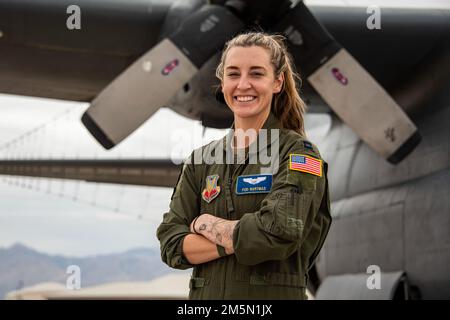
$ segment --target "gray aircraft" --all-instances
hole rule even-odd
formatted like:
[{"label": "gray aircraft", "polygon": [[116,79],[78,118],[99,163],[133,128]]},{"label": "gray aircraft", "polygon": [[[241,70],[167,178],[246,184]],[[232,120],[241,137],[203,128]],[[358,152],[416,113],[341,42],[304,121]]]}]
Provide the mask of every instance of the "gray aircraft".
[{"label": "gray aircraft", "polygon": [[[309,106],[309,112],[331,114],[331,129],[317,143],[329,167],[333,223],[328,238],[309,276],[309,286],[318,298],[374,299],[450,298],[450,273],[446,270],[450,260],[450,127],[446,122],[450,120],[450,9],[381,8],[306,6],[300,1],[250,0],[246,1],[94,0],[0,0],[0,92],[13,94],[92,102],[81,121],[102,146],[112,149],[162,107],[168,107],[189,118],[200,120],[205,127],[226,128],[231,124],[232,116],[215,87],[214,70],[220,50],[227,39],[244,30],[261,30],[284,34],[297,67],[303,79],[302,94]],[[0,174],[73,179],[101,182],[174,187],[180,168],[169,160],[0,160]]]}]

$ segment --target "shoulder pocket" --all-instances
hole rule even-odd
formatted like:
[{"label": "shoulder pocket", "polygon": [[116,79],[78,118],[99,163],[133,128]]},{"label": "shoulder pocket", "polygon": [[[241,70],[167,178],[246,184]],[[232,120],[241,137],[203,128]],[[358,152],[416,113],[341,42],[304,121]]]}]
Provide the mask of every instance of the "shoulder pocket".
[{"label": "shoulder pocket", "polygon": [[312,197],[311,193],[300,193],[299,188],[295,186],[290,186],[282,191],[278,192],[272,201],[274,201],[273,210],[270,220],[269,215],[264,215],[263,218],[266,222],[266,230],[276,236],[287,240],[294,241],[301,239],[303,235],[304,225],[309,209],[311,205]]}]

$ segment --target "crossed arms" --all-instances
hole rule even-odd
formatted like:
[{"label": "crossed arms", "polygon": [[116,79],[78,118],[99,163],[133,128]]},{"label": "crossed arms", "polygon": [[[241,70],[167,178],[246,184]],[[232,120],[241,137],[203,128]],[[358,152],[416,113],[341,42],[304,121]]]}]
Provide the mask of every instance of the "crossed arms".
[{"label": "crossed arms", "polygon": [[217,245],[224,247],[226,254],[234,254],[233,243],[233,232],[238,221],[239,220],[228,220],[216,217],[210,214],[202,214],[192,221],[190,228],[192,234],[186,235],[183,241],[183,253],[188,261],[193,264],[199,264],[214,260],[220,257],[220,255],[217,249]]}]

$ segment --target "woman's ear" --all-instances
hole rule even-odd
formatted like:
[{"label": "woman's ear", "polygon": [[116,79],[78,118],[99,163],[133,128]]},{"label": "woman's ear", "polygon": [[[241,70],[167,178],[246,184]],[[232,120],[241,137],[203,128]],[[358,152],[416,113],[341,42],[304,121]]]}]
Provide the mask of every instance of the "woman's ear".
[{"label": "woman's ear", "polygon": [[280,74],[280,76],[275,80],[275,84],[273,93],[278,93],[282,90],[284,81],[284,74]]}]

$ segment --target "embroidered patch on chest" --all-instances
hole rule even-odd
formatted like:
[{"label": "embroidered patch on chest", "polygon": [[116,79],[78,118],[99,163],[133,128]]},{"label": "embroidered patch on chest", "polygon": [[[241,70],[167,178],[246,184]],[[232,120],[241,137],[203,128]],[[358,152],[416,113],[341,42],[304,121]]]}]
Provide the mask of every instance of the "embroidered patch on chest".
[{"label": "embroidered patch on chest", "polygon": [[240,195],[244,194],[261,193],[269,193],[271,189],[272,185],[272,174],[259,174],[257,175],[250,175],[238,176],[236,186],[236,194]]},{"label": "embroidered patch on chest", "polygon": [[206,177],[206,187],[202,192],[202,196],[203,200],[209,203],[213,200],[219,195],[220,191],[220,186],[217,185],[219,177],[219,175],[211,175]]}]

